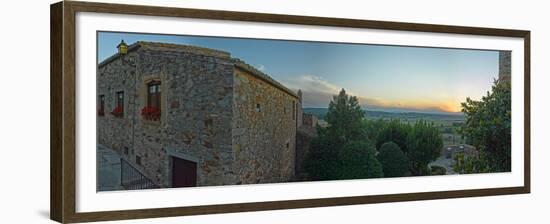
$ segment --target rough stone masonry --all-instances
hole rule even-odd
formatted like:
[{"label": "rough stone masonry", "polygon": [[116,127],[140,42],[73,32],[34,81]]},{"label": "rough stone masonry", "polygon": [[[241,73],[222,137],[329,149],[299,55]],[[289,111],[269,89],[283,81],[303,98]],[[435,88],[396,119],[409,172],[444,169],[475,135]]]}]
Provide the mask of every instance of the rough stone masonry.
[{"label": "rough stone masonry", "polygon": [[[301,99],[297,94],[261,72],[225,52],[193,46],[148,42],[137,42],[127,47],[127,52],[120,52],[101,62],[98,66],[97,80],[98,108],[103,98],[103,112],[98,111],[97,128],[98,143],[114,150],[125,160],[160,187],[173,187],[174,175],[183,175],[190,171],[175,170],[174,159],[184,160],[196,166],[196,186],[203,186],[284,182],[291,180],[294,174],[296,143],[296,133],[302,118]],[[140,113],[152,101],[149,89],[151,83],[159,84],[160,100],[159,105],[160,115],[159,119],[148,119]],[[119,103],[123,105],[122,114],[114,117],[111,113]]]}]

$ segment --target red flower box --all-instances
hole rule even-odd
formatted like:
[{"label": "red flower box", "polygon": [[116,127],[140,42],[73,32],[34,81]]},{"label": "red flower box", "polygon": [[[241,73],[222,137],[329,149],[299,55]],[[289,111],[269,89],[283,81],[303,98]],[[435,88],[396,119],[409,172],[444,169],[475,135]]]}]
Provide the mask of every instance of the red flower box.
[{"label": "red flower box", "polygon": [[122,107],[118,106],[116,107],[115,107],[113,111],[111,113],[113,116],[118,117],[122,117],[123,115],[123,111]]},{"label": "red flower box", "polygon": [[145,120],[149,120],[156,121],[160,119],[161,112],[159,108],[151,106],[146,106],[141,110],[141,114],[142,116]]}]

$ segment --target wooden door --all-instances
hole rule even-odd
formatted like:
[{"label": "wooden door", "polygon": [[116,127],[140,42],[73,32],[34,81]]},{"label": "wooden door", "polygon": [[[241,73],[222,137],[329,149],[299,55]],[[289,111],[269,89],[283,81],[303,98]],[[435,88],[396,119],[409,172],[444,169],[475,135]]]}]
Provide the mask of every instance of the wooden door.
[{"label": "wooden door", "polygon": [[191,187],[196,186],[197,174],[197,164],[194,162],[180,158],[172,157],[172,187]]}]

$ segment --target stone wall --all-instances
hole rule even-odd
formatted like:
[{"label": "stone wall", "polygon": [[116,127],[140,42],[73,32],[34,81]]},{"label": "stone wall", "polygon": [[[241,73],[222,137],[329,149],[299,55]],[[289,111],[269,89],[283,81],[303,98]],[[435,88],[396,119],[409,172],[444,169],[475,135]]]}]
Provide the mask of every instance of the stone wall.
[{"label": "stone wall", "polygon": [[316,128],[318,119],[315,115],[311,114],[303,114],[302,125],[298,129],[297,133],[295,166],[295,170],[296,180],[302,181],[309,180],[308,176],[305,169],[305,162],[309,153],[311,142],[313,138],[317,137],[317,132]]},{"label": "stone wall", "polygon": [[297,92],[298,101],[296,103],[296,107],[297,125],[298,128],[304,124],[303,119],[304,119],[304,115],[302,103],[302,91],[299,89]]},{"label": "stone wall", "polygon": [[[99,96],[104,94],[105,100],[105,107],[103,116],[98,115],[96,120],[97,124],[97,138],[99,143],[116,151],[121,155],[124,154],[124,149],[132,150],[133,142],[133,121],[136,113],[134,104],[135,98],[135,81],[137,60],[138,54],[134,51],[122,57],[119,57],[109,63],[108,66],[99,67],[97,75],[97,109],[99,109]],[[122,117],[116,117],[110,114],[116,106],[116,101],[115,96],[118,91],[124,91],[124,112]]]},{"label": "stone wall", "polygon": [[141,49],[140,53],[137,106],[142,109],[146,104],[147,83],[153,80],[161,81],[161,121],[150,121],[143,119],[136,119],[135,154],[140,157],[147,173],[164,186],[171,186],[171,156],[179,157],[197,163],[197,186],[230,184],[235,182],[235,177],[232,172],[231,131],[233,66],[229,58],[225,58],[184,52],[169,52],[165,49],[159,50]]},{"label": "stone wall", "polygon": [[293,109],[298,101],[297,97],[289,94],[259,78],[248,71],[237,67],[234,76],[233,127],[233,148],[235,163],[235,171],[241,184],[266,183],[285,182],[291,180],[294,174],[294,167],[297,120],[296,113],[297,108]]},{"label": "stone wall", "polygon": [[318,121],[318,119],[315,115],[311,114],[303,114],[303,121],[302,125],[308,128],[312,128],[315,129],[317,125]]},{"label": "stone wall", "polygon": [[305,169],[305,162],[309,154],[309,151],[312,139],[316,137],[317,133],[314,129],[303,126],[298,129],[296,137],[297,140],[296,143],[295,170],[295,174],[296,178],[294,179],[301,181],[309,179],[307,173]]}]

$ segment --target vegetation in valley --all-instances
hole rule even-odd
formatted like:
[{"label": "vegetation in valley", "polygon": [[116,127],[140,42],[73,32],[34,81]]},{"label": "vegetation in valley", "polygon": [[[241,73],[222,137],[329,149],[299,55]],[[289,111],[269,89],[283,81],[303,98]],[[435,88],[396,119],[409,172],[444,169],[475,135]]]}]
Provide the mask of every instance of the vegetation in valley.
[{"label": "vegetation in valley", "polygon": [[[327,125],[317,127],[318,136],[313,139],[305,162],[305,167],[309,177],[314,180],[362,179],[369,178],[438,175],[445,175],[449,170],[459,173],[505,172],[511,170],[511,106],[510,83],[496,81],[491,91],[478,102],[468,98],[462,105],[462,114],[436,114],[379,112],[365,111],[360,107],[357,97],[348,95],[344,89],[332,99],[327,109],[315,108],[306,109],[306,112],[314,113],[327,122]],[[446,168],[432,162],[443,157],[444,146],[463,144],[473,145],[473,152],[464,151],[452,154],[453,166]]]},{"label": "vegetation in valley", "polygon": [[343,88],[338,95],[333,98],[329,105],[325,118],[328,123],[327,127],[317,127],[318,137],[313,139],[306,162],[306,169],[310,177],[317,180],[356,179],[386,177],[395,177],[413,175],[427,175],[431,172],[428,164],[438,158],[443,145],[442,136],[438,128],[431,122],[420,120],[413,124],[402,122],[398,119],[388,120],[380,119],[374,120],[365,118],[365,112],[359,105],[357,97],[348,95]]}]

